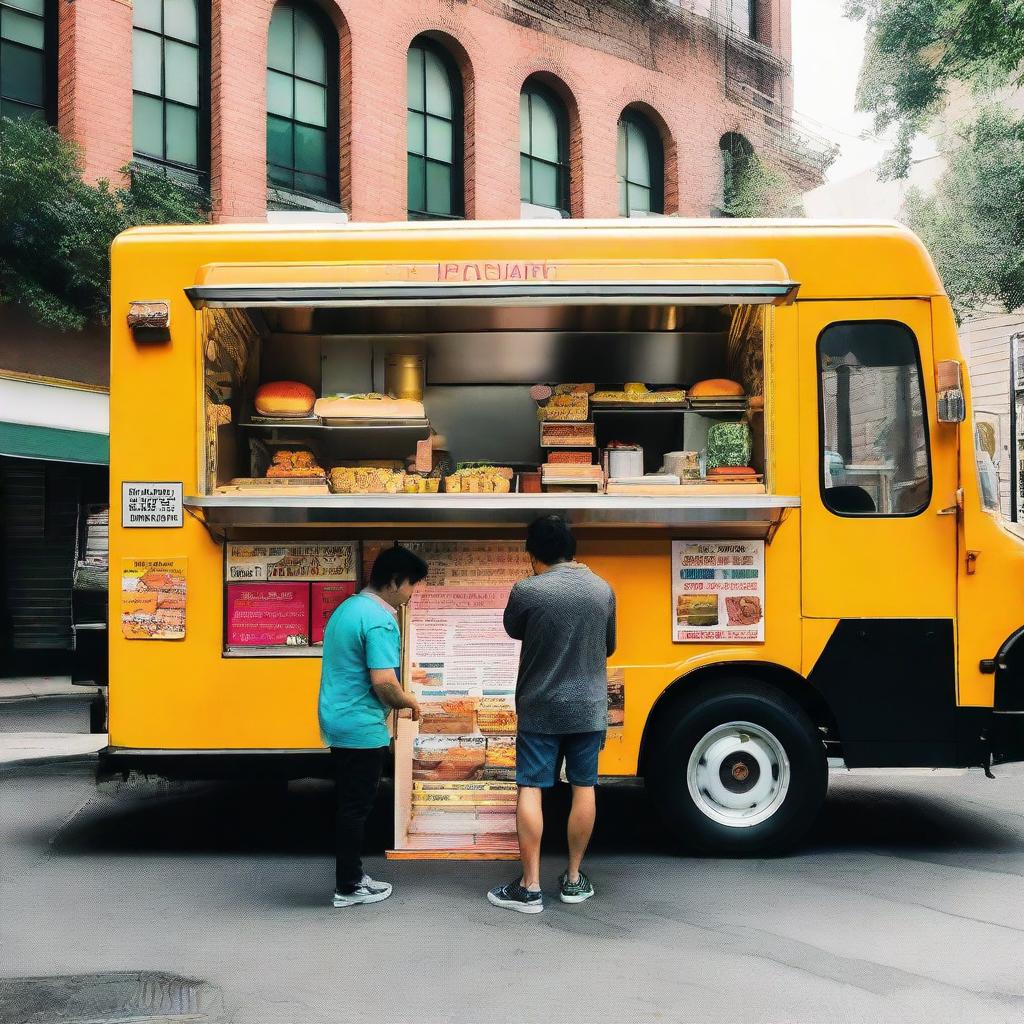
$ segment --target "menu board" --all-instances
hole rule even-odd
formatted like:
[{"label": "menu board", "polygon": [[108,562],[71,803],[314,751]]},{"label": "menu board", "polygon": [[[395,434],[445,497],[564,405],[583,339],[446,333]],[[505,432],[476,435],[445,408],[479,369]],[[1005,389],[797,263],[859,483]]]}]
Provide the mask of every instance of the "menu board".
[{"label": "menu board", "polygon": [[228,543],[225,556],[226,602],[225,644],[228,648],[269,649],[321,646],[327,622],[336,607],[355,592],[358,568],[358,544],[353,542],[277,545]]},{"label": "menu board", "polygon": [[121,617],[122,635],[128,639],[153,640],[176,640],[185,638],[186,600],[187,595],[186,578],[187,559],[182,557],[165,559],[123,559],[121,585]]},{"label": "menu board", "polygon": [[[413,735],[409,743],[396,750],[396,791],[406,795],[396,801],[396,849],[408,851],[448,851],[489,856],[514,856],[518,850],[515,828],[515,689],[520,645],[504,632],[503,614],[512,585],[530,574],[530,562],[519,542],[426,541],[405,544],[428,562],[429,574],[410,602],[407,616],[406,683],[420,701],[421,717]],[[369,567],[383,544],[364,545],[364,566]]]},{"label": "menu board", "polygon": [[672,584],[673,638],[674,642],[763,642],[764,635],[764,541],[673,541],[672,546]]}]

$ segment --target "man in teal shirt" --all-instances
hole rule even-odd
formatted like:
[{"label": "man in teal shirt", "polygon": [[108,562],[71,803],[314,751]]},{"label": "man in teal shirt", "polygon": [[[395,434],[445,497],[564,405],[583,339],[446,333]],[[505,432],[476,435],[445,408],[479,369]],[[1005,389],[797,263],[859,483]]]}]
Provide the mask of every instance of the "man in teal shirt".
[{"label": "man in teal shirt", "polygon": [[375,800],[385,756],[390,740],[385,718],[391,709],[409,708],[415,720],[419,709],[415,698],[403,690],[400,682],[401,648],[398,610],[411,599],[415,586],[427,576],[428,566],[419,556],[397,544],[381,552],[373,563],[368,586],[341,604],[332,615],[325,630],[318,712],[322,738],[330,748],[336,795],[336,889],[333,900],[334,907],[380,902],[391,895],[392,885],[377,881],[364,874],[360,857],[367,818]]}]

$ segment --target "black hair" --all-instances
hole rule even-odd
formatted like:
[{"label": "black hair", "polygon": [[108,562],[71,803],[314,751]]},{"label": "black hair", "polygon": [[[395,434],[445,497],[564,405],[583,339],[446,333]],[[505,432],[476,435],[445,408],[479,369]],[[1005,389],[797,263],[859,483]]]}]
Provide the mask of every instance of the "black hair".
[{"label": "black hair", "polygon": [[576,540],[565,520],[560,516],[552,514],[540,517],[529,525],[526,536],[526,551],[544,565],[552,565],[562,562],[572,561],[576,552]]},{"label": "black hair", "polygon": [[396,544],[392,547],[385,549],[376,557],[370,573],[370,585],[376,589],[383,589],[391,585],[399,586],[406,582],[414,584],[421,582],[428,575],[428,565],[422,558],[405,547]]}]

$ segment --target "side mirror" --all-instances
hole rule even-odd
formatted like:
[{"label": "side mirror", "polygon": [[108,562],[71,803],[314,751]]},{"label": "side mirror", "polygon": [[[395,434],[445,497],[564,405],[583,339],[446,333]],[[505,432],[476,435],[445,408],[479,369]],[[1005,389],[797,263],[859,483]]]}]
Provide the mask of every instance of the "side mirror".
[{"label": "side mirror", "polygon": [[937,386],[937,418],[940,423],[963,423],[966,419],[966,404],[963,391],[962,366],[960,360],[943,360],[938,362],[936,370]]}]

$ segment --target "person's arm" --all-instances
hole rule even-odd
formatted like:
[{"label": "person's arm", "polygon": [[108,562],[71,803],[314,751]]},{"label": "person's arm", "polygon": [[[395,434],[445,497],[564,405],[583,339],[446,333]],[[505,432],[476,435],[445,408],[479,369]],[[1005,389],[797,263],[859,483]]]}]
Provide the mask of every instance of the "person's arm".
[{"label": "person's arm", "polygon": [[615,653],[617,643],[616,626],[616,602],[614,591],[610,591],[609,600],[608,616],[607,620],[606,645],[607,656],[610,657]]},{"label": "person's arm", "polygon": [[517,586],[514,586],[511,591],[503,617],[504,627],[510,638],[521,641],[524,637],[526,620],[526,610]]},{"label": "person's arm", "polygon": [[414,722],[419,719],[419,707],[415,697],[403,690],[397,674],[394,669],[370,669],[370,680],[375,693],[382,703],[394,709],[410,708]]},{"label": "person's arm", "polygon": [[397,627],[375,626],[366,632],[365,651],[371,685],[375,693],[384,705],[396,709],[410,708],[414,720],[418,720],[419,708],[415,697],[403,690],[395,667],[401,664],[400,637]]}]

